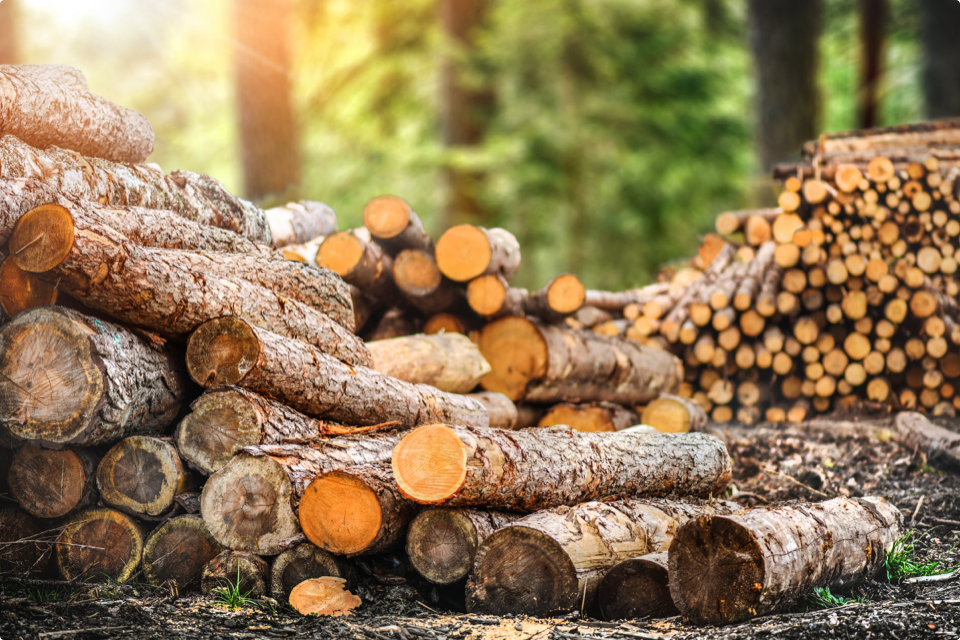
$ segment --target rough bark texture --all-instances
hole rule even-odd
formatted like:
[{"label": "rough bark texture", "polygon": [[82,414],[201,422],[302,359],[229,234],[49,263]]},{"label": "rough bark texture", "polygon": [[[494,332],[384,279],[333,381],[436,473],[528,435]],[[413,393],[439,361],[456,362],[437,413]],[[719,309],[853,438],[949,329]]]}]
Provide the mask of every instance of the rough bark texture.
[{"label": "rough bark texture", "polygon": [[25,446],[19,449],[12,461],[8,476],[11,495],[27,512],[36,517],[45,519],[62,517],[91,505],[97,500],[95,473],[98,460],[94,453],[85,449],[51,450]]},{"label": "rough bark texture", "polygon": [[139,163],[144,161],[154,149],[154,132],[146,118],[135,111],[116,105],[101,97],[89,92],[85,77],[79,70],[59,65],[1,65],[0,70],[0,133],[15,136],[28,144],[41,148],[56,146],[76,151],[85,155],[126,163]]},{"label": "rough bark texture", "polygon": [[582,432],[613,432],[628,428],[640,422],[637,413],[620,405],[606,402],[576,405],[567,403],[558,404],[553,407],[540,419],[538,426],[545,427],[560,425],[565,425]]},{"label": "rough bark texture", "polygon": [[179,592],[185,592],[189,589],[198,587],[204,566],[224,550],[209,533],[201,517],[183,514],[164,523],[152,532],[144,544],[143,559],[143,570],[146,580],[151,584],[160,586],[166,583],[173,583]]},{"label": "rough bark texture", "polygon": [[174,506],[174,497],[191,489],[192,481],[181,460],[177,449],[168,440],[142,436],[131,436],[119,442],[105,454],[97,469],[97,484],[102,500],[108,505],[136,516],[148,518],[161,516],[169,512]]},{"label": "rough bark texture", "polygon": [[694,431],[702,430],[707,424],[708,420],[705,412],[701,406],[691,399],[665,394],[647,405],[642,414],[641,420],[643,424],[653,427],[659,431],[668,433]]},{"label": "rough bark texture", "polygon": [[493,370],[480,382],[485,389],[505,393],[512,401],[523,400],[540,403],[606,401],[629,405],[646,403],[663,393],[675,392],[682,380],[682,363],[668,352],[645,347],[634,341],[619,337],[601,336],[589,331],[578,331],[556,326],[550,326],[528,318],[504,318],[484,326],[477,344]]},{"label": "rough bark texture", "polygon": [[41,441],[52,446],[108,444],[133,433],[159,433],[175,418],[184,397],[186,381],[179,354],[148,334],[136,334],[115,324],[92,318],[62,307],[47,307],[26,312],[0,329],[0,420],[15,437]]},{"label": "rough bark texture", "polygon": [[467,393],[475,388],[483,376],[490,372],[490,367],[475,344],[464,335],[455,333],[429,335],[414,335],[367,343],[368,348],[373,356],[373,368],[381,373],[414,384],[426,384],[446,392],[462,394]]},{"label": "rough bark texture", "polygon": [[[62,223],[56,212],[51,211],[35,218],[22,218],[11,240],[11,247],[27,247],[14,257],[19,267],[31,272],[44,272],[42,277],[79,299],[89,307],[109,314],[123,321],[173,337],[184,336],[209,319],[233,315],[258,323],[270,329],[308,342],[351,364],[369,364],[370,357],[361,341],[348,330],[314,309],[244,280],[242,276],[226,277],[219,275],[228,271],[231,265],[230,259],[162,249],[138,247],[116,232],[102,225],[90,225],[85,229],[78,227],[72,244],[58,241],[55,253],[45,241],[29,243],[47,230],[62,230]],[[241,274],[245,261],[256,270],[259,261],[249,256],[237,256],[236,265]],[[351,309],[341,321],[352,322]],[[279,261],[277,265],[297,265],[291,262]]]},{"label": "rough bark texture", "polygon": [[668,576],[668,554],[665,550],[618,562],[606,572],[599,583],[597,601],[602,617],[607,620],[617,620],[635,618],[658,618],[669,617],[680,614],[670,595]]},{"label": "rough bark texture", "polygon": [[320,548],[335,554],[349,556],[374,554],[387,551],[402,543],[408,523],[423,508],[419,504],[401,496],[396,487],[390,464],[386,461],[374,464],[349,467],[329,472],[318,477],[306,487],[299,502],[299,516],[301,528],[309,540]]},{"label": "rough bark texture", "polygon": [[518,408],[508,397],[503,394],[495,392],[486,391],[469,394],[469,397],[478,401],[486,407],[489,418],[489,427],[501,429],[511,430],[517,427],[519,416]]},{"label": "rough bark texture", "polygon": [[531,511],[613,496],[656,497],[674,495],[706,496],[716,495],[726,487],[731,477],[731,461],[725,447],[717,438],[704,434],[589,434],[562,427],[515,431],[432,425],[419,428],[404,436],[393,452],[393,469],[401,493],[422,503],[452,506],[477,506],[522,511]]},{"label": "rough bark texture", "polygon": [[903,518],[898,510],[881,498],[837,498],[823,503],[751,510],[735,515],[704,518],[689,522],[678,531],[669,553],[670,590],[676,605],[695,624],[728,624],[778,610],[809,596],[815,587],[846,588],[873,575],[882,565],[885,554],[900,535]]},{"label": "rough bark texture", "polygon": [[296,586],[306,580],[328,576],[344,579],[349,586],[353,579],[353,572],[348,562],[329,553],[308,542],[303,542],[281,553],[274,561],[271,570],[271,596],[281,602],[285,601]]},{"label": "rough bark texture", "polygon": [[222,318],[205,324],[192,335],[187,348],[187,366],[195,381],[205,386],[235,384],[273,398],[305,414],[353,425],[372,425],[396,421],[401,428],[440,422],[486,427],[489,419],[483,405],[464,396],[445,393],[426,385],[415,385],[397,380],[364,367],[352,367],[316,350],[308,344],[272,333],[236,318]]},{"label": "rough bark texture", "polygon": [[430,509],[420,513],[411,522],[407,533],[406,550],[412,564],[419,574],[431,582],[444,585],[456,583],[467,576],[473,568],[475,555],[480,544],[496,530],[519,519],[521,515],[502,512],[465,509]]},{"label": "rough bark texture", "polygon": [[395,256],[402,251],[410,249],[433,253],[433,241],[425,230],[419,218],[407,202],[397,196],[385,195],[373,198],[365,205],[363,214],[364,224],[373,238],[388,254]]},{"label": "rough bark texture", "polygon": [[960,469],[960,435],[930,422],[926,417],[919,413],[911,412],[904,412],[897,415],[895,421],[896,439],[906,450],[922,453],[931,465],[954,470]]},{"label": "rough bark texture", "polygon": [[140,562],[143,548],[142,529],[136,521],[121,512],[105,508],[92,508],[74,515],[66,524],[57,540],[56,557],[58,570],[64,580],[95,581],[112,580],[123,583],[132,576]]},{"label": "rough bark texture", "polygon": [[324,203],[316,201],[300,201],[269,209],[265,212],[271,231],[272,246],[282,248],[290,245],[303,244],[321,236],[329,236],[337,231],[337,218],[333,209]]},{"label": "rough bark texture", "polygon": [[264,559],[252,553],[241,551],[233,551],[227,550],[222,552],[204,566],[201,575],[201,591],[206,594],[211,594],[215,589],[235,588],[241,593],[247,594],[251,597],[257,597],[266,595],[270,574],[270,566]]},{"label": "rough bark texture", "polygon": [[[35,542],[42,530],[29,514],[17,508],[0,509],[0,561],[4,574],[19,576],[42,573],[50,561],[49,545]],[[32,537],[30,542],[17,542]]]},{"label": "rough bark texture", "polygon": [[255,242],[270,244],[270,229],[263,211],[246,201],[233,196],[217,180],[205,175],[180,170],[166,176],[156,165],[147,164],[135,165],[120,164],[97,158],[86,158],[78,153],[54,147],[41,151],[10,135],[4,135],[0,140],[0,178],[36,180],[44,182],[65,197],[75,201],[94,201],[106,205],[132,205],[170,211],[195,222],[234,231]]},{"label": "rough bark texture", "polygon": [[491,535],[481,544],[476,556],[474,569],[467,583],[467,611],[499,615],[510,614],[545,615],[556,612],[594,608],[599,580],[604,571],[622,560],[667,548],[681,522],[700,514],[734,513],[739,507],[731,502],[688,504],[671,501],[650,501],[624,500],[610,503],[589,502],[575,506],[544,510],[508,524]]}]

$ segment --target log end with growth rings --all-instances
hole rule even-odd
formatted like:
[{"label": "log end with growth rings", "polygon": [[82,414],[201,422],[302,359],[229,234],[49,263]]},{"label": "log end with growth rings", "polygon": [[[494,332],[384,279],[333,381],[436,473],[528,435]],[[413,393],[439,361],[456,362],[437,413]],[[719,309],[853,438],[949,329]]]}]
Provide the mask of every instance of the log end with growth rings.
[{"label": "log end with growth rings", "polygon": [[436,245],[436,255],[437,263],[442,273],[451,279],[460,282],[465,282],[482,275],[490,263],[493,256],[489,238],[483,230],[473,225],[465,224],[452,227],[443,234]]},{"label": "log end with growth rings", "polygon": [[452,509],[431,509],[421,513],[410,523],[407,533],[406,550],[412,564],[419,574],[431,582],[437,584],[452,584],[467,576],[473,567],[473,562],[479,543],[476,529],[470,520],[461,511]]},{"label": "log end with growth rings", "polygon": [[576,312],[583,306],[586,296],[586,288],[578,277],[572,274],[562,274],[554,279],[548,286],[546,295],[548,308],[559,314],[568,314]]},{"label": "log end with growth rings", "polygon": [[311,482],[302,495],[299,507],[300,526],[304,534],[317,547],[337,555],[349,555],[361,553],[371,545],[376,538],[386,514],[382,513],[380,502],[370,488],[354,477],[333,471]]},{"label": "log end with growth rings", "polygon": [[256,412],[242,394],[232,389],[226,389],[215,392],[208,392],[196,400],[191,408],[192,412],[181,421],[176,436],[177,447],[186,460],[201,471],[208,474],[215,473],[229,462],[233,456],[245,447],[260,444],[261,429]]},{"label": "log end with growth rings", "polygon": [[11,257],[6,257],[0,264],[0,310],[10,318],[23,311],[38,307],[55,305],[58,297],[58,291],[56,287],[40,279],[34,274],[20,269]]},{"label": "log end with growth rings", "polygon": [[316,259],[319,266],[328,268],[342,277],[347,277],[353,274],[362,261],[365,248],[364,242],[351,232],[342,231],[328,236],[321,245],[317,253]]},{"label": "log end with growth rings", "polygon": [[188,370],[194,381],[203,386],[210,387],[238,384],[258,362],[260,351],[260,343],[253,328],[245,321],[232,315],[206,322],[196,329],[188,340],[186,361]]},{"label": "log end with growth rings", "polygon": [[75,228],[72,216],[65,207],[54,204],[47,204],[36,208],[26,213],[19,219],[9,242],[9,252],[20,269],[33,273],[42,273],[57,267],[68,255],[74,244]]},{"label": "log end with growth rings", "polygon": [[459,436],[450,428],[441,424],[418,427],[405,436],[394,449],[392,459],[392,469],[401,494],[410,499],[425,504],[440,504],[453,495],[463,486],[467,470],[467,450]]},{"label": "log end with growth rings", "polygon": [[515,402],[523,397],[529,380],[544,376],[548,362],[548,347],[536,325],[523,317],[507,317],[488,324],[482,329],[478,346],[493,370],[480,382],[484,389],[502,393]]},{"label": "log end with growth rings", "polygon": [[10,491],[15,500],[32,515],[41,518],[57,518],[68,514],[84,500],[91,474],[80,455],[70,449],[60,450],[43,449],[31,446],[23,446],[16,453],[11,464],[8,477]]},{"label": "log end with growth rings", "polygon": [[407,227],[410,217],[411,207],[404,199],[391,195],[383,195],[372,199],[364,206],[363,217],[364,225],[374,237],[385,239],[393,238],[403,232]]},{"label": "log end with growth rings", "polygon": [[157,517],[169,510],[173,505],[175,496],[186,490],[186,478],[180,458],[174,446],[167,441],[156,438],[140,436],[131,436],[119,442],[107,452],[97,468],[97,483],[103,502],[127,512]]},{"label": "log end with growth rings", "polygon": [[470,281],[467,287],[467,301],[471,308],[481,316],[491,316],[498,313],[503,307],[506,300],[508,286],[501,276],[494,274],[489,274],[477,277]]},{"label": "log end with growth rings", "polygon": [[60,574],[65,580],[94,581],[112,580],[123,583],[132,576],[140,562],[143,546],[143,539],[139,525],[131,518],[117,511],[105,508],[94,508],[80,512],[70,519],[59,536],[56,555]]}]

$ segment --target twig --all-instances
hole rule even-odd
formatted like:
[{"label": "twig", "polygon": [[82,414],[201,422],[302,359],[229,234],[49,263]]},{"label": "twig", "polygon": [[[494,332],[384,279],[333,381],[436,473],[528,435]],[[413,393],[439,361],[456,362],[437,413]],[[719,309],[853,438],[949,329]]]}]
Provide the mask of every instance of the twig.
[{"label": "twig", "polygon": [[910,520],[911,525],[915,523],[918,514],[925,499],[925,496],[921,496],[918,502]]},{"label": "twig", "polygon": [[760,467],[767,473],[777,475],[781,477],[789,482],[807,490],[808,491],[818,496],[825,498],[829,498],[829,495],[813,488],[788,475],[774,469],[767,467]]},{"label": "twig", "polygon": [[748,497],[754,498],[761,502],[765,504],[769,504],[769,501],[757,494],[753,492],[742,492],[738,491],[738,492],[731,496],[732,500],[737,500],[741,498]]},{"label": "twig", "polygon": [[114,626],[110,627],[101,627],[72,630],[57,631],[40,633],[37,637],[41,638],[55,638],[70,635],[74,635],[84,633],[125,629],[128,627],[122,626]]},{"label": "twig", "polygon": [[951,572],[942,574],[914,577],[903,580],[903,584],[927,583],[944,582],[954,579],[960,574],[960,568]]},{"label": "twig", "polygon": [[953,525],[960,526],[960,521],[954,520],[937,518],[930,516],[929,519],[939,524]]}]

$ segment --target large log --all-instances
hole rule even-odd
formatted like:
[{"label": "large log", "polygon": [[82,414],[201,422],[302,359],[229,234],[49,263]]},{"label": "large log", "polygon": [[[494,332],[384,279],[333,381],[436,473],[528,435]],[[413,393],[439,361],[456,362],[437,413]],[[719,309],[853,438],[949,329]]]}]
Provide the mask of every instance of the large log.
[{"label": "large log", "polygon": [[48,307],[28,311],[0,328],[0,419],[13,436],[58,446],[70,444],[81,445],[108,444],[133,433],[159,433],[175,418],[182,402],[187,382],[178,353],[163,345],[159,338],[134,333],[115,324],[95,319],[61,307]]},{"label": "large log", "polygon": [[896,438],[903,448],[909,451],[922,453],[929,464],[951,470],[960,470],[960,435],[933,423],[920,413],[912,412],[902,412],[897,415],[894,422]]},{"label": "large log", "polygon": [[490,372],[490,367],[475,344],[465,336],[455,332],[430,335],[420,334],[366,343],[373,357],[373,369],[400,380],[415,384],[426,384],[446,392],[462,394],[467,393],[475,388],[483,376]]},{"label": "large log", "polygon": [[484,274],[499,274],[509,281],[515,274],[519,268],[521,258],[519,244],[514,236],[509,232],[501,228],[489,229],[466,224],[449,228],[437,242],[436,251],[437,264],[443,274],[452,280],[460,282],[466,282]]},{"label": "large log", "polygon": [[503,393],[511,399],[538,403],[606,401],[627,405],[644,404],[664,393],[674,393],[681,383],[683,374],[681,361],[670,353],[646,347],[626,338],[601,336],[589,331],[577,331],[557,326],[552,326],[527,318],[507,317],[488,324],[482,329],[478,346],[493,370],[480,382],[485,389]]},{"label": "large log", "polygon": [[331,235],[337,231],[337,217],[332,208],[322,202],[314,201],[300,201],[269,209],[264,212],[270,228],[273,247],[281,248],[291,245],[305,243],[318,237]]},{"label": "large log", "polygon": [[83,154],[125,163],[141,163],[153,152],[154,132],[146,117],[136,111],[119,106],[89,91],[86,79],[80,70],[61,65],[1,65],[0,70],[0,132],[14,136],[40,149],[55,146],[73,150]]},{"label": "large log", "polygon": [[610,568],[602,577],[598,587],[597,601],[602,617],[607,620],[617,620],[635,618],[656,618],[669,617],[680,614],[673,601],[669,588],[668,561],[668,551],[660,551],[621,561]]},{"label": "large log", "polygon": [[96,581],[111,580],[122,583],[132,577],[140,562],[143,546],[143,534],[141,526],[134,520],[121,512],[105,508],[92,508],[75,514],[65,525],[56,542],[56,557],[58,570],[63,580]]},{"label": "large log", "polygon": [[213,594],[218,590],[236,591],[248,597],[266,596],[270,577],[270,565],[263,559],[254,554],[243,551],[227,550],[219,554],[203,567],[201,575],[201,591],[205,594]]},{"label": "large log", "polygon": [[177,449],[167,440],[153,437],[131,436],[120,441],[105,454],[97,469],[97,486],[104,503],[132,515],[147,519],[156,519],[167,515],[174,506],[174,499],[177,495],[192,490],[192,479],[185,469]]},{"label": "large log", "polygon": [[77,153],[53,147],[41,151],[10,135],[4,135],[0,140],[0,178],[35,180],[44,182],[65,197],[75,201],[92,201],[107,205],[133,205],[170,211],[195,222],[236,232],[253,241],[269,245],[271,241],[269,225],[263,211],[246,201],[233,196],[220,183],[206,175],[179,170],[167,176],[155,165],[145,164],[133,165],[116,163],[96,158],[87,158]]},{"label": "large log", "polygon": [[486,426],[488,418],[485,408],[478,402],[464,396],[445,393],[426,385],[415,385],[397,380],[361,366],[352,367],[302,342],[266,331],[234,316],[205,322],[190,338],[187,349],[187,367],[194,380],[205,386],[237,385],[262,393],[310,416],[334,420],[350,425],[372,425],[395,421],[403,428],[439,422]]},{"label": "large log", "polygon": [[606,402],[575,405],[577,404],[561,403],[550,408],[539,421],[538,426],[543,427],[559,425],[566,425],[578,431],[587,432],[613,432],[622,430],[640,423],[639,417],[636,412],[617,404]]},{"label": "large log", "polygon": [[589,502],[575,506],[544,510],[508,524],[493,533],[481,544],[476,556],[474,569],[467,583],[467,611],[499,615],[510,614],[545,615],[562,611],[594,609],[600,578],[605,570],[625,559],[668,548],[681,522],[700,515],[735,512],[740,506],[730,503],[686,503],[666,500],[652,501],[623,500],[609,503]]},{"label": "large log", "polygon": [[50,450],[24,445],[17,452],[12,461],[8,475],[11,494],[24,510],[36,517],[47,519],[63,517],[79,509],[86,508],[96,502],[98,496],[95,483],[95,475],[98,459],[92,451],[85,449]]},{"label": "large log", "polygon": [[562,427],[507,432],[502,430],[470,428],[437,424],[418,428],[404,436],[394,450],[392,461],[395,478],[402,494],[421,503],[451,506],[481,506],[498,509],[531,511],[613,496],[659,497],[673,495],[712,496],[724,490],[731,478],[731,462],[724,445],[715,437],[699,433],[679,434],[585,433]]},{"label": "large log", "polygon": [[303,542],[281,553],[274,561],[271,570],[271,583],[270,596],[279,601],[285,601],[296,586],[306,580],[328,576],[344,579],[349,584],[354,578],[348,562],[308,542]]},{"label": "large log", "polygon": [[144,544],[143,559],[143,572],[148,583],[159,586],[171,582],[180,593],[198,587],[204,566],[224,550],[221,547],[209,532],[200,517],[193,515],[182,515],[165,522],[151,533]]},{"label": "large log", "polygon": [[[209,319],[232,315],[248,319],[275,331],[306,341],[351,364],[369,364],[370,356],[362,342],[352,332],[315,309],[263,288],[244,279],[244,266],[254,270],[264,268],[256,258],[244,254],[232,259],[163,249],[139,247],[108,227],[90,222],[82,226],[65,211],[57,207],[41,207],[20,218],[10,241],[11,252],[19,268],[42,275],[90,307],[107,313],[123,321],[173,337],[184,336]],[[353,324],[352,307],[347,307],[340,321]],[[288,261],[275,261],[281,271],[298,264]],[[239,271],[229,278],[225,274],[234,263]]]},{"label": "large log", "polygon": [[468,509],[429,509],[422,512],[412,520],[407,531],[406,550],[412,564],[419,574],[432,583],[446,585],[455,583],[466,577],[473,570],[475,556],[480,544],[496,530],[520,518],[519,514]]},{"label": "large log", "polygon": [[669,552],[670,589],[676,606],[695,624],[721,625],[737,622],[785,608],[808,597],[816,587],[846,588],[872,576],[882,566],[885,556],[900,535],[903,518],[899,510],[881,498],[837,498],[822,503],[749,510],[735,515],[717,516],[690,521],[678,531]]}]

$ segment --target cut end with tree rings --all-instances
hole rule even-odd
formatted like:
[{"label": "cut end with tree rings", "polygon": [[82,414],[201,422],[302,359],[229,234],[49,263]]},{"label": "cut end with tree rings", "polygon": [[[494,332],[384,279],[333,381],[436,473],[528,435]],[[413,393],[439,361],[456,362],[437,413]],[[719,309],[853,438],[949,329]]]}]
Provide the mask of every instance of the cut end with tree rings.
[{"label": "cut end with tree rings", "polygon": [[204,323],[191,334],[187,347],[187,368],[194,381],[203,386],[210,387],[238,384],[258,362],[260,351],[260,342],[251,326],[245,321],[233,316],[227,316]]},{"label": "cut end with tree rings", "polygon": [[369,230],[372,236],[385,239],[393,238],[401,233],[406,229],[410,219],[411,207],[404,199],[392,195],[384,195],[373,198],[364,206],[363,217],[364,226]]},{"label": "cut end with tree rings", "polygon": [[9,253],[21,270],[33,273],[40,273],[48,271],[60,265],[74,246],[75,227],[71,214],[65,207],[54,204],[47,204],[36,208],[24,214],[18,221],[9,242]]},{"label": "cut end with tree rings", "polygon": [[467,452],[464,444],[456,433],[445,425],[437,424],[420,427],[412,431],[401,440],[394,449],[392,459],[392,468],[398,487],[403,495],[418,502],[428,504],[440,504],[452,496],[462,487],[466,477],[467,465]]}]

